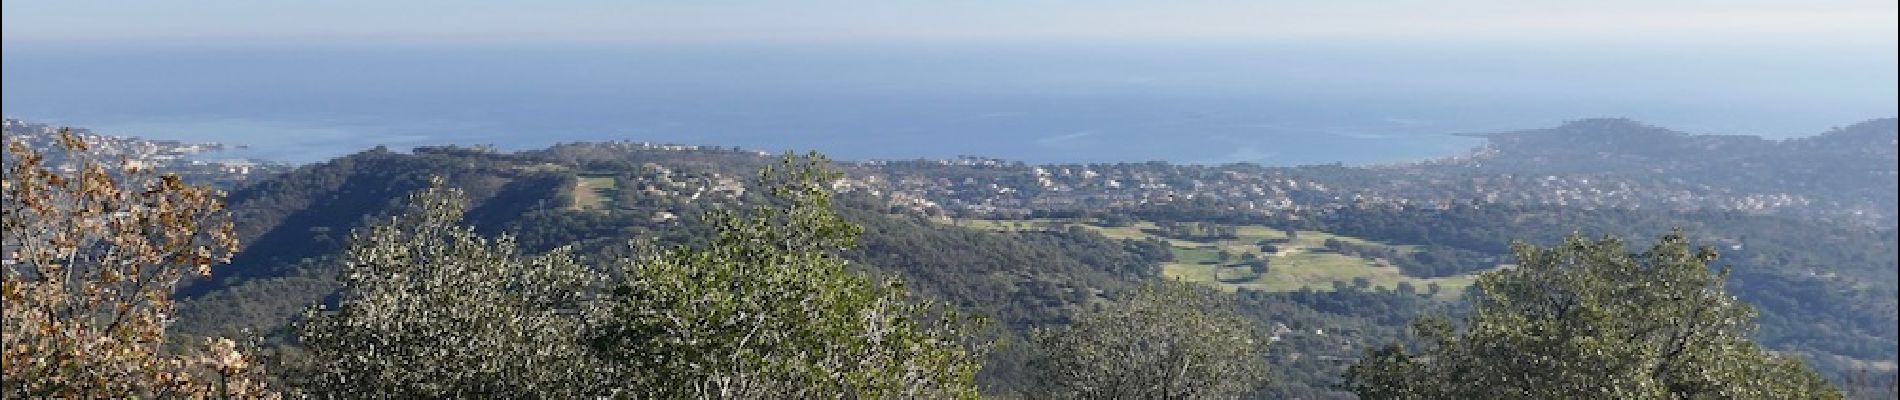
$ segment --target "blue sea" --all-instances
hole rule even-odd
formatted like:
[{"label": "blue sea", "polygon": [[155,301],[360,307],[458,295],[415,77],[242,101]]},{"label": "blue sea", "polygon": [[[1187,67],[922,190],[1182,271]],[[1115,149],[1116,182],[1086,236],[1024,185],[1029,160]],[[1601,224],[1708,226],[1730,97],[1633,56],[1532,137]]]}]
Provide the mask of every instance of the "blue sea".
[{"label": "blue sea", "polygon": [[489,144],[505,149],[533,149],[561,142],[619,140],[740,147],[768,151],[817,150],[842,159],[915,159],[970,155],[1039,162],[1167,161],[1193,163],[1250,162],[1271,165],[1398,162],[1460,154],[1480,143],[1460,134],[1546,127],[1582,117],[1621,116],[1689,132],[1795,137],[1895,113],[1895,54],[1844,55],[1823,48],[1769,53],[1701,48],[1535,45],[1444,46],[1336,43],[966,44],[852,44],[322,45],[7,45],[4,49],[4,113],[11,118],[86,127],[105,133],[247,145],[238,155],[293,162],[317,161],[378,145]]}]

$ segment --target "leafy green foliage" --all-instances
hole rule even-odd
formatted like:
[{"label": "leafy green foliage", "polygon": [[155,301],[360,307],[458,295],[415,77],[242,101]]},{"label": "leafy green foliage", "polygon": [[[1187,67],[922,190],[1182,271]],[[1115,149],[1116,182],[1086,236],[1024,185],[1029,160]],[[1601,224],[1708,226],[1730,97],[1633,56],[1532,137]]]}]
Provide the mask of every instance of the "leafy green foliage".
[{"label": "leafy green foliage", "polygon": [[1038,331],[1035,338],[1045,353],[1033,362],[1038,368],[1042,393],[1046,398],[1125,399],[1166,399],[1235,397],[1252,392],[1263,383],[1266,375],[1265,351],[1268,340],[1251,321],[1220,307],[1225,304],[1219,294],[1188,283],[1163,282],[1142,287],[1127,298],[1095,312],[1081,315],[1069,327]]},{"label": "leafy green foliage", "polygon": [[1755,312],[1723,290],[1724,273],[1713,273],[1707,266],[1716,257],[1712,249],[1694,250],[1680,232],[1667,235],[1644,253],[1630,255],[1621,241],[1613,238],[1595,241],[1573,236],[1553,249],[1517,244],[1518,267],[1482,276],[1463,333],[1443,319],[1423,319],[1414,327],[1430,346],[1416,356],[1397,346],[1374,350],[1348,370],[1348,388],[1365,398],[1838,398],[1842,395],[1797,360],[1767,353],[1747,338]]},{"label": "leafy green foliage", "polygon": [[403,398],[564,398],[603,394],[609,380],[580,336],[597,314],[590,294],[602,292],[602,278],[563,249],[533,257],[518,254],[512,237],[489,240],[458,224],[464,212],[465,196],[437,181],[429,188],[411,196],[409,212],[357,232],[344,254],[343,295],[337,307],[310,309],[298,339],[309,355],[292,380],[299,389],[324,396]]},{"label": "leafy green foliage", "polygon": [[[250,188],[234,198],[240,224],[239,231],[271,238],[267,243],[247,247],[237,258],[248,267],[274,270],[257,277],[233,274],[223,285],[183,302],[179,310],[181,334],[226,335],[246,330],[277,332],[311,303],[333,302],[341,273],[341,251],[357,221],[372,223],[388,220],[371,216],[402,213],[404,196],[390,192],[428,187],[430,174],[440,174],[450,186],[467,192],[471,208],[461,221],[483,234],[510,232],[523,253],[534,254],[568,245],[587,260],[613,260],[645,253],[627,243],[632,240],[666,246],[677,245],[707,248],[718,235],[707,217],[693,211],[737,207],[704,198],[692,202],[668,201],[697,207],[672,208],[680,220],[655,224],[650,213],[664,208],[600,212],[567,210],[555,188],[572,187],[572,176],[550,185],[543,176],[574,168],[520,155],[399,153],[371,151],[312,166]],[[903,278],[906,290],[924,298],[945,300],[962,313],[992,317],[1010,330],[1005,341],[1034,325],[1067,323],[1068,315],[1104,293],[1114,293],[1130,283],[1126,276],[1152,275],[1155,265],[1149,257],[1168,255],[1165,245],[1109,239],[1085,230],[1004,235],[944,225],[913,217],[885,214],[878,200],[853,191],[834,200],[848,222],[865,228],[855,247],[840,253],[851,262],[850,270],[876,277]],[[983,369],[986,392],[1001,393],[1016,389],[995,387],[1002,382],[1021,387],[1023,345],[986,352],[992,360]],[[651,165],[633,164],[614,173],[648,182],[659,181]],[[676,166],[696,164],[665,158],[647,160],[675,167],[674,176],[710,176],[707,172]],[[768,204],[767,191],[747,179],[747,204]],[[282,339],[294,348],[294,333]],[[508,210],[528,210],[511,217]],[[1130,253],[1147,247],[1145,255]]]},{"label": "leafy green foliage", "polygon": [[748,216],[724,211],[711,218],[719,234],[710,247],[680,248],[624,264],[628,284],[617,289],[612,310],[616,323],[596,339],[605,353],[623,365],[638,389],[658,398],[928,398],[976,396],[974,375],[979,365],[980,349],[964,344],[961,320],[953,313],[941,314],[936,306],[911,301],[898,281],[875,282],[854,273],[839,252],[852,246],[860,229],[844,221],[832,207],[828,186],[838,175],[824,169],[822,157],[788,158],[760,173],[778,205],[752,208]]}]

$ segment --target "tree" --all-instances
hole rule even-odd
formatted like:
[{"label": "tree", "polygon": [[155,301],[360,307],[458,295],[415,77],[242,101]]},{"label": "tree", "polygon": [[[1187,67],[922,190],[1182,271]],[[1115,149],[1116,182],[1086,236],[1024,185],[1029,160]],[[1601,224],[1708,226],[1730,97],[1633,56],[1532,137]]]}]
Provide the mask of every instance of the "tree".
[{"label": "tree", "polygon": [[1269,263],[1268,259],[1260,258],[1248,261],[1243,265],[1246,265],[1252,273],[1258,276],[1269,272]]},{"label": "tree", "polygon": [[1514,244],[1518,267],[1485,274],[1477,283],[1478,289],[1463,331],[1457,333],[1445,319],[1424,319],[1414,326],[1429,346],[1416,356],[1396,345],[1374,350],[1347,371],[1348,388],[1364,398],[1625,398],[1654,399],[1727,398],[1838,398],[1842,395],[1798,360],[1768,353],[1747,338],[1755,312],[1725,292],[1726,269],[1717,274],[1707,266],[1716,258],[1712,249],[1694,250],[1679,231],[1665,236],[1645,252],[1631,255],[1619,239],[1588,240],[1574,235],[1552,249]]},{"label": "tree", "polygon": [[171,295],[185,276],[208,276],[213,265],[226,262],[238,245],[217,191],[187,184],[174,174],[160,174],[123,158],[110,165],[98,159],[106,153],[67,130],[60,130],[52,150],[64,160],[49,164],[48,157],[20,141],[8,140],[4,154],[4,178],[0,188],[0,242],[4,331],[0,344],[5,398],[275,397],[263,384],[262,373],[234,340],[208,338],[197,354],[174,354],[161,350],[175,305]]},{"label": "tree", "polygon": [[571,398],[602,396],[612,384],[581,337],[599,315],[594,296],[602,291],[603,278],[563,248],[540,256],[523,256],[510,236],[490,240],[459,224],[466,208],[464,195],[437,178],[430,187],[410,195],[406,212],[355,232],[343,257],[343,289],[336,307],[314,307],[305,314],[298,339],[309,355],[292,379],[300,389],[322,396],[384,398]]},{"label": "tree", "polygon": [[1401,295],[1409,296],[1413,296],[1417,295],[1417,288],[1412,283],[1405,281],[1401,281],[1395,284],[1394,291]]},{"label": "tree", "polygon": [[1221,306],[1216,293],[1186,283],[1166,282],[1146,285],[1122,300],[1091,313],[1080,315],[1067,327],[1033,332],[1042,352],[1032,362],[1038,373],[1043,397],[1101,399],[1168,399],[1236,397],[1250,393],[1266,381],[1265,347],[1268,341],[1251,321]]},{"label": "tree", "polygon": [[770,191],[772,204],[751,208],[748,213],[716,212],[709,216],[719,233],[709,247],[677,248],[621,263],[628,281],[614,290],[613,325],[604,328],[595,343],[629,375],[623,378],[645,398],[973,398],[977,393],[973,378],[981,362],[981,347],[966,342],[963,320],[935,305],[910,300],[899,281],[877,282],[857,274],[839,252],[854,245],[860,228],[844,221],[832,207],[829,185],[841,176],[827,169],[823,159],[815,154],[805,158],[785,157],[778,165],[761,170],[760,183]]}]

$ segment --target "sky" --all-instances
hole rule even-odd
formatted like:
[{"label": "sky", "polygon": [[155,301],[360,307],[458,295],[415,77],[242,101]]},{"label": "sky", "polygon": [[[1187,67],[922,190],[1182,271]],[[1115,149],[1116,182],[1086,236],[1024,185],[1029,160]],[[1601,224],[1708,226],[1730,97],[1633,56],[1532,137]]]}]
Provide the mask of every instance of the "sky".
[{"label": "sky", "polygon": [[849,156],[890,158],[976,154],[1043,161],[1164,160],[1204,162],[1255,161],[1269,164],[1409,160],[1464,151],[1471,144],[1444,134],[1546,127],[1580,117],[1627,117],[1687,132],[1796,137],[1893,113],[1900,102],[1900,3],[1893,0],[1164,0],[717,0],[669,1],[568,0],[518,1],[467,0],[0,0],[6,115],[136,134],[267,145],[257,135],[301,138],[278,147],[314,159],[388,143],[487,143],[529,148],[565,141],[625,138],[772,149],[817,149]]},{"label": "sky", "polygon": [[1190,0],[1172,1],[1076,0],[944,1],[854,0],[777,1],[773,0],[645,1],[336,0],[332,1],[251,0],[163,1],[139,0],[5,1],[1,15],[7,44],[190,42],[364,42],[484,43],[503,42],[803,42],[932,41],[1291,41],[1314,40],[1401,41],[1672,41],[1747,45],[1751,43],[1799,43],[1836,46],[1894,46],[1897,8],[1893,0],[1717,1],[1592,0],[1588,1],[1505,0],[1398,0],[1384,1]]}]

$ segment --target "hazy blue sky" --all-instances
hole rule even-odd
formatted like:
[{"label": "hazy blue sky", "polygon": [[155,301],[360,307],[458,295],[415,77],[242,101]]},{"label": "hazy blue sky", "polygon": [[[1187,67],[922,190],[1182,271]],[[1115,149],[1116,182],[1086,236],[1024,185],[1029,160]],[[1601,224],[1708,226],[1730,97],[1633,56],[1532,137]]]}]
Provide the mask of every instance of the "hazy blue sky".
[{"label": "hazy blue sky", "polygon": [[1891,0],[1717,1],[1592,0],[1588,1],[1486,0],[1313,1],[1212,0],[1156,1],[1086,0],[935,1],[857,0],[596,1],[366,0],[312,1],[268,0],[162,1],[136,0],[8,1],[4,2],[4,39],[13,44],[83,41],[420,41],[424,42],[613,41],[670,42],[717,41],[1119,40],[1158,41],[1355,39],[1359,40],[1609,40],[1714,42],[1746,45],[1751,42],[1798,42],[1892,47],[1895,42],[1897,3]]},{"label": "hazy blue sky", "polygon": [[1693,132],[1801,136],[1872,118],[1891,117],[1899,100],[1895,0],[1718,1],[1568,0],[1219,1],[1031,0],[989,1],[821,0],[578,1],[388,0],[4,1],[4,112],[10,116],[150,136],[252,144],[278,158],[312,161],[380,144],[485,143],[528,149],[559,141],[632,139],[784,150],[817,149],[848,158],[945,157],[968,153],[1038,161],[1255,161],[1270,164],[1410,160],[1461,152],[1474,142],[1444,134],[1544,127],[1575,118],[1620,116]]}]

